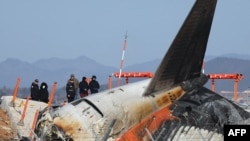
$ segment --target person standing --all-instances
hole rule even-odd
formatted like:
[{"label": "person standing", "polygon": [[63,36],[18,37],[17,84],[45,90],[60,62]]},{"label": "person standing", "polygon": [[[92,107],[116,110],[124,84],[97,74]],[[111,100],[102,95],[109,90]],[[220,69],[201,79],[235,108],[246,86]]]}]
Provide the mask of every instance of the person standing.
[{"label": "person standing", "polygon": [[[70,77],[67,82],[70,82],[68,81],[73,80],[74,84],[75,92],[77,92],[77,91],[79,87],[79,82],[77,78],[76,78],[74,74],[71,74]],[[74,95],[77,96],[76,94]]]},{"label": "person standing", "polygon": [[82,98],[88,96],[89,85],[88,84],[86,80],[87,78],[86,77],[82,77],[82,80],[79,84],[79,88],[80,98]]},{"label": "person standing", "polygon": [[75,90],[77,90],[75,88],[74,81],[75,80],[71,79],[67,82],[66,87],[66,92],[67,96],[66,94],[68,101],[68,103],[74,100],[76,94]]},{"label": "person standing", "polygon": [[46,82],[42,82],[40,86],[39,95],[40,93],[40,101],[47,103],[48,103],[49,99],[49,97],[48,86]]},{"label": "person standing", "polygon": [[96,77],[97,76],[93,75],[91,80],[89,84],[89,88],[92,95],[93,94],[98,93],[100,87],[99,83],[96,79]]},{"label": "person standing", "polygon": [[31,100],[37,100],[37,102],[40,98],[39,93],[39,83],[38,85],[39,81],[38,79],[35,79],[34,82],[32,82],[30,90],[31,94]]}]

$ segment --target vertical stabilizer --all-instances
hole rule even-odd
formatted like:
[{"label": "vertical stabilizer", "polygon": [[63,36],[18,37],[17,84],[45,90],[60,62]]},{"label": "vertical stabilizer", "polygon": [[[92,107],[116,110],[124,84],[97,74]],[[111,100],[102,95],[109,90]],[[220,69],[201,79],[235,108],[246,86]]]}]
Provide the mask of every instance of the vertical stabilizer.
[{"label": "vertical stabilizer", "polygon": [[155,73],[154,77],[151,81],[147,89],[143,95],[151,95],[151,94],[161,90],[168,89],[172,88],[173,86],[177,85],[186,80],[192,79],[198,77],[201,72],[203,61],[209,36],[213,18],[216,6],[217,0],[197,0],[191,10],[170,47],[159,66]]}]

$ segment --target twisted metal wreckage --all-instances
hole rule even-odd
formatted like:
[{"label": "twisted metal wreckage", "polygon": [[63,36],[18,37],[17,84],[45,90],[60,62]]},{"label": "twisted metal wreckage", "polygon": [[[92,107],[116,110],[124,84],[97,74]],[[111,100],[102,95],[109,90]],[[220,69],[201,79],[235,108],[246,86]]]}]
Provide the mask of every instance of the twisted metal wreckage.
[{"label": "twisted metal wreckage", "polygon": [[64,106],[46,108],[41,111],[36,124],[35,133],[40,140],[46,140],[77,141],[86,140],[90,141],[109,140],[123,141],[128,140],[138,141],[145,140],[179,140],[183,137],[187,138],[188,134],[195,134],[196,128],[203,139],[214,139],[223,137],[223,124],[233,124],[246,123],[250,117],[250,114],[232,102],[211,91],[203,86],[208,80],[207,76],[201,72],[204,57],[214,14],[217,0],[197,0],[194,4],[190,12],[155,73],[154,77],[126,85],[103,91],[98,94],[93,95],[71,102]]}]

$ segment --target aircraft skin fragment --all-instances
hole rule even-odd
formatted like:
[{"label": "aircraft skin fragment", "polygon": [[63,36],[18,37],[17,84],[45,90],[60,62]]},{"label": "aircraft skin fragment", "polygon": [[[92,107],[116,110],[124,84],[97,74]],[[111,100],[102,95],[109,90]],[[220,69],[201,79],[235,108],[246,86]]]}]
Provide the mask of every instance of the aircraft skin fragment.
[{"label": "aircraft skin fragment", "polygon": [[167,120],[171,120],[174,118],[171,114],[171,112],[168,107],[164,107],[164,108],[150,115],[145,119],[138,124],[133,127],[125,133],[120,137],[115,140],[118,141],[127,141],[131,140],[136,141],[146,140],[150,141],[150,139],[147,134],[146,129],[147,129],[152,132],[156,131],[163,122]]}]

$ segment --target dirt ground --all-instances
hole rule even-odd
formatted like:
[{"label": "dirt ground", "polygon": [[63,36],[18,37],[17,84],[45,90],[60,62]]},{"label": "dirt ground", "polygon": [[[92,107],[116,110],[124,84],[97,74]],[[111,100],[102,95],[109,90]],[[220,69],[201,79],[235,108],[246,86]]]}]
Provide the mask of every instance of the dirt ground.
[{"label": "dirt ground", "polygon": [[7,112],[0,108],[0,141],[14,141],[16,137],[16,135],[13,129],[12,130],[10,119],[7,113]]}]

